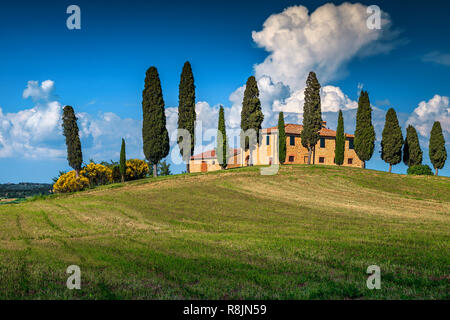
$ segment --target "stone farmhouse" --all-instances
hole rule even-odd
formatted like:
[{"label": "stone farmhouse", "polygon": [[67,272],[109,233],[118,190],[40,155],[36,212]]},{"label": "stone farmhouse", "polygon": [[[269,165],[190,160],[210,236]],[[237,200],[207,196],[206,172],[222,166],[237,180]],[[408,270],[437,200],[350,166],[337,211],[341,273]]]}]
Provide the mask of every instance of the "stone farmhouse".
[{"label": "stone farmhouse", "polygon": [[[269,165],[278,163],[278,127],[272,127],[261,130],[261,140],[259,144],[252,152],[253,165]],[[302,146],[300,136],[303,126],[296,124],[285,124],[286,140],[286,159],[284,164],[307,164],[308,158],[308,150]],[[335,165],[334,157],[336,137],[336,131],[326,128],[326,122],[323,122],[323,126],[320,132],[320,138],[316,146],[313,154],[312,163],[316,164],[331,165]],[[190,172],[204,172],[222,170],[216,158],[215,150],[211,150],[192,156],[190,160]],[[350,134],[345,134],[346,140],[343,166],[358,167],[363,168],[363,163],[358,157],[354,149],[354,135]],[[245,151],[241,148],[236,149],[231,149],[228,158],[228,163],[227,168],[243,167],[249,165],[250,157],[250,150]]]}]

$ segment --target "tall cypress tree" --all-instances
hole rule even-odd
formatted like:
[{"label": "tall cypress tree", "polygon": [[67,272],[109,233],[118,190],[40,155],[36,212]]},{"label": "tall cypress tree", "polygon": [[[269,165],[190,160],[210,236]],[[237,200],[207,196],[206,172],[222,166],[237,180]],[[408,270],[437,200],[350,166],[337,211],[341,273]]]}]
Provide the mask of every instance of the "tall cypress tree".
[{"label": "tall cypress tree", "polygon": [[343,115],[341,110],[339,110],[338,120],[338,124],[336,133],[335,152],[335,163],[338,165],[342,165],[344,161],[345,145],[345,141],[344,124]]},{"label": "tall cypress tree", "polygon": [[439,121],[435,121],[433,125],[430,135],[429,148],[429,156],[435,170],[435,175],[438,176],[438,169],[443,169],[444,165],[447,158],[447,154],[445,146],[445,140],[442,131],[441,125]]},{"label": "tall cypress tree", "polygon": [[[261,108],[261,104],[259,98],[259,91],[256,80],[254,76],[250,76],[247,81],[246,86],[244,93],[242,109],[241,114],[241,128],[243,132],[252,129],[256,131],[256,140],[259,144],[259,135],[264,117]],[[250,149],[250,164],[253,165],[252,152],[256,145],[250,145],[249,139],[247,136],[244,142],[243,142],[245,150]]]},{"label": "tall cypress tree", "polygon": [[279,156],[279,163],[282,164],[285,162],[286,156],[286,138],[285,127],[284,116],[283,112],[279,112],[278,125],[278,138],[279,148],[278,152]]},{"label": "tall cypress tree", "polygon": [[120,154],[120,158],[119,169],[121,175],[121,179],[123,183],[125,181],[126,167],[126,156],[125,145],[125,141],[122,137],[122,142]]},{"label": "tall cypress tree", "polygon": [[370,103],[369,96],[367,91],[361,91],[361,93],[358,102],[358,106],[356,120],[356,128],[355,132],[354,145],[355,151],[359,158],[359,159],[363,161],[363,166],[365,169],[365,162],[371,159],[374,151],[375,143],[375,130],[372,124],[372,109]]},{"label": "tall cypress tree", "polygon": [[392,107],[387,111],[386,116],[385,125],[382,133],[381,150],[381,158],[387,163],[389,163],[389,173],[392,169],[392,165],[395,165],[401,162],[402,158],[402,154],[403,138],[401,129],[394,109]]},{"label": "tall cypress tree", "polygon": [[67,159],[70,166],[74,169],[76,173],[76,177],[78,178],[82,163],[82,155],[81,144],[79,136],[79,129],[77,123],[77,119],[75,115],[74,110],[71,106],[65,106],[63,110],[62,120],[63,132],[66,141],[67,151]]},{"label": "tall cypress tree", "polygon": [[194,151],[195,141],[195,123],[196,119],[195,102],[195,90],[194,77],[190,63],[186,61],[183,67],[180,79],[179,88],[178,124],[178,129],[185,129],[191,134],[191,144],[190,151],[184,159],[182,144],[182,137],[179,138],[178,142],[181,155],[186,164],[187,171],[189,174],[189,161]]},{"label": "tall cypress tree", "polygon": [[221,134],[223,139],[219,139],[219,135],[218,133],[217,140],[217,144],[216,151],[217,159],[223,170],[227,167],[228,147],[228,143],[226,133],[226,128],[225,121],[224,110],[223,106],[220,106],[219,115],[218,126],[218,130]]},{"label": "tall cypress tree", "polygon": [[153,166],[153,172],[154,176],[157,176],[157,165],[159,161],[168,155],[169,149],[169,138],[166,126],[166,119],[164,107],[164,103],[159,75],[156,68],[152,66],[147,70],[146,74],[142,105],[143,113],[143,126],[142,130],[143,138],[143,150],[146,158]]},{"label": "tall cypress tree", "polygon": [[403,151],[403,162],[409,167],[416,165],[422,164],[422,159],[423,153],[421,149],[417,133],[415,128],[411,125],[408,125],[406,132],[406,138],[404,142]]},{"label": "tall cypress tree", "polygon": [[314,72],[310,72],[306,82],[306,87],[304,92],[305,96],[303,110],[303,129],[300,135],[302,144],[306,148],[308,149],[308,164],[311,164],[311,157],[316,144],[320,137],[319,132],[322,127],[321,102],[320,97],[320,89],[321,87]]}]

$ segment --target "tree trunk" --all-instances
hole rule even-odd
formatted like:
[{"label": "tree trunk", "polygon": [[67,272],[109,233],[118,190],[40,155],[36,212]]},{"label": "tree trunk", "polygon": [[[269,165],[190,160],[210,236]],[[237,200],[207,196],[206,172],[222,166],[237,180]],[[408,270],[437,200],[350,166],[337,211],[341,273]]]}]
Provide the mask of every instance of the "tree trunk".
[{"label": "tree trunk", "polygon": [[312,149],[310,148],[308,148],[308,165],[312,164],[311,163],[311,159]]},{"label": "tree trunk", "polygon": [[158,176],[157,171],[157,164],[153,164],[153,176],[156,177]]},{"label": "tree trunk", "polygon": [[312,163],[315,164],[315,146],[313,147],[312,158]]},{"label": "tree trunk", "polygon": [[186,164],[186,173],[190,173],[190,166],[188,161]]},{"label": "tree trunk", "polygon": [[365,169],[366,168],[366,164],[365,161],[362,161],[362,168]]},{"label": "tree trunk", "polygon": [[75,171],[76,175],[76,179],[80,178],[79,177],[79,171],[77,168]]},{"label": "tree trunk", "polygon": [[438,168],[435,168],[435,176],[438,176]]},{"label": "tree trunk", "polygon": [[121,182],[124,183],[125,181],[124,175],[121,175]]},{"label": "tree trunk", "polygon": [[389,164],[389,173],[391,173],[392,168],[392,164]]}]

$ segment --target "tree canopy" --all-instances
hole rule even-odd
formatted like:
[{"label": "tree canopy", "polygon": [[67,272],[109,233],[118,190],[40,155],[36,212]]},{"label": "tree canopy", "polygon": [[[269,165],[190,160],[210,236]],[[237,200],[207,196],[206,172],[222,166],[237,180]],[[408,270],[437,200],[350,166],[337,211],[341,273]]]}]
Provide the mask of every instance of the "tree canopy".
[{"label": "tree canopy", "polygon": [[[166,125],[166,119],[164,107],[164,103],[160,81],[157,69],[155,67],[151,67],[146,71],[145,86],[143,92],[142,108],[143,110],[143,126],[142,130],[143,138],[143,150],[146,158],[155,168],[159,161],[167,156],[169,152],[169,137]],[[154,170],[154,175],[157,175],[157,170]]]}]

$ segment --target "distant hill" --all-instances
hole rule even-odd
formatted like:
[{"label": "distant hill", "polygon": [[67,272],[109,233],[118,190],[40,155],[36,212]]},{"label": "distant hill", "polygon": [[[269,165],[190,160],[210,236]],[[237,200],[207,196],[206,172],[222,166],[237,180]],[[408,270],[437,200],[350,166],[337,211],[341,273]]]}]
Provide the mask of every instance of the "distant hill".
[{"label": "distant hill", "polygon": [[29,183],[23,182],[16,184],[12,183],[0,184],[0,198],[24,198],[30,196],[42,194],[46,195],[51,193],[52,188],[52,184],[36,183]]}]

